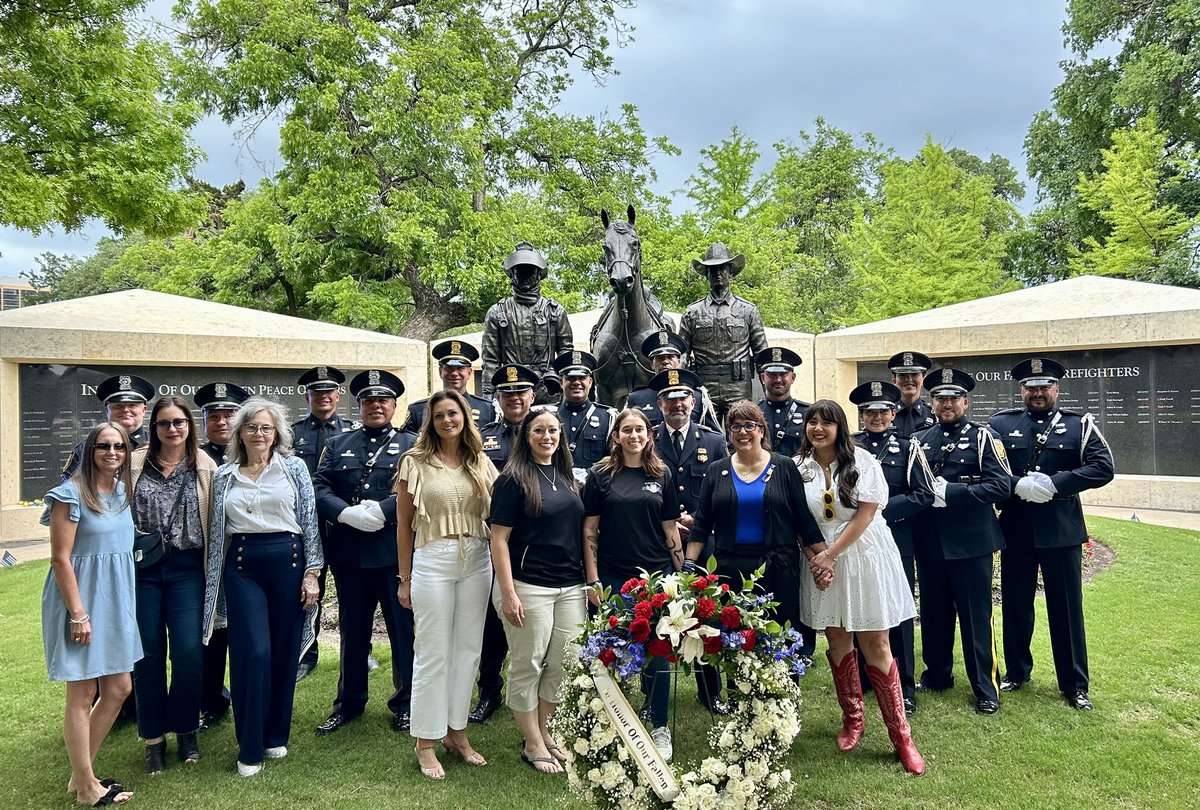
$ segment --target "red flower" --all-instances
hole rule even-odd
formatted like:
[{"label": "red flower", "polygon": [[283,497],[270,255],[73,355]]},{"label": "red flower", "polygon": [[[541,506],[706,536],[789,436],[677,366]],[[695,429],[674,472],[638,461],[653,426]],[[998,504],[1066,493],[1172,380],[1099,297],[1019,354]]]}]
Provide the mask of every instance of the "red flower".
[{"label": "red flower", "polygon": [[647,643],[646,650],[649,655],[659,657],[666,657],[671,654],[670,642],[666,639],[657,637]]},{"label": "red flower", "polygon": [[673,664],[678,663],[679,659],[678,655],[672,653],[667,655],[667,661]]},{"label": "red flower", "polygon": [[707,576],[699,576],[691,583],[691,587],[695,590],[702,591],[706,589],[709,583]]},{"label": "red flower", "polygon": [[755,646],[756,640],[756,634],[754,628],[750,628],[741,631],[744,640],[743,647],[744,650],[751,650]]},{"label": "red flower", "polygon": [[616,654],[613,648],[608,647],[599,654],[598,658],[603,665],[607,667],[611,666],[616,657]]},{"label": "red flower", "polygon": [[716,654],[720,652],[722,647],[722,638],[718,635],[704,637],[704,653],[708,655]]},{"label": "red flower", "polygon": [[721,587],[721,591],[723,592],[727,592],[730,590],[730,586],[727,584],[722,584]]},{"label": "red flower", "polygon": [[610,628],[616,628],[619,623],[619,618],[615,615],[611,615],[608,620]]},{"label": "red flower", "polygon": [[623,595],[627,595],[644,583],[640,580],[636,578],[633,578],[626,581],[621,588],[621,592]]},{"label": "red flower", "polygon": [[651,598],[651,604],[656,610],[669,601],[670,597],[665,593],[661,593],[654,594]]},{"label": "red flower", "polygon": [[716,611],[716,603],[710,598],[706,597],[702,597],[697,600],[695,613],[698,618],[703,619],[707,619],[714,615]]},{"label": "red flower", "polygon": [[741,622],[741,617],[740,612],[736,606],[727,606],[721,611],[720,618],[722,625],[728,629],[733,630],[738,628]]},{"label": "red flower", "polygon": [[649,621],[645,618],[637,618],[629,625],[629,632],[632,639],[636,642],[642,642],[646,641],[650,634],[651,630]]},{"label": "red flower", "polygon": [[635,617],[648,620],[653,613],[654,607],[649,601],[643,601],[636,604],[634,608]]}]

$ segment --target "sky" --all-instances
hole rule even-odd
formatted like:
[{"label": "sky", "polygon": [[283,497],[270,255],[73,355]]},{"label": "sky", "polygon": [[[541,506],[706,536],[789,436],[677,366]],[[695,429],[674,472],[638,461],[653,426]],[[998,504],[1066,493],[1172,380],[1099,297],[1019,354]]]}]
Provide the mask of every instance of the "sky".
[{"label": "sky", "polygon": [[[658,191],[668,195],[682,188],[701,160],[700,149],[725,139],[734,125],[760,145],[766,170],[773,142],[797,139],[821,115],[832,125],[854,133],[870,132],[901,157],[912,157],[929,137],[949,148],[959,147],[985,158],[995,152],[1024,172],[1023,140],[1033,114],[1051,105],[1053,90],[1061,80],[1060,62],[1068,56],[1061,31],[1066,3],[1041,0],[706,0],[645,0],[623,15],[635,28],[633,42],[612,52],[619,74],[598,87],[588,75],[578,79],[563,99],[563,111],[584,115],[618,114],[623,103],[635,104],[647,135],[665,135],[683,154],[657,157]],[[249,140],[215,118],[198,124],[193,135],[207,157],[195,174],[217,187],[242,178],[250,185],[276,169],[277,132],[265,125]],[[43,252],[86,256],[107,230],[93,222],[79,232],[48,231],[36,236],[0,226],[0,276],[18,276]],[[1029,185],[1022,209],[1033,209],[1036,190]],[[158,0],[149,7],[157,15],[169,4]]]}]

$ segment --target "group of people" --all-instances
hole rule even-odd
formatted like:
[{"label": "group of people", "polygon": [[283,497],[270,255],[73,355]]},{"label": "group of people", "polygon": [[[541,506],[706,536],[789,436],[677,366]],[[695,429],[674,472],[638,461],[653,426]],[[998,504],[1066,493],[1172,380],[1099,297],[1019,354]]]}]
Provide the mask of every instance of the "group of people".
[{"label": "group of people", "polygon": [[[1018,689],[1031,678],[1034,590],[1041,569],[1059,687],[1072,707],[1090,709],[1079,568],[1085,535],[1078,493],[1112,479],[1112,455],[1092,418],[1057,407],[1062,366],[1047,358],[1031,358],[1013,369],[1025,407],[1000,412],[986,425],[966,419],[973,376],[910,351],[891,357],[892,380],[866,381],[850,394],[865,430],[853,433],[843,408],[831,399],[806,404],[791,397],[799,355],[767,346],[752,357],[766,397],[714,411],[697,374],[681,367],[686,345],[666,330],[646,338],[641,350],[657,373],[621,412],[593,400],[594,356],[567,348],[553,360],[562,401],[535,406],[546,375],[524,365],[504,362],[486,380],[495,402],[466,391],[477,350],[452,339],[433,347],[444,389],[410,407],[401,429],[392,425],[404,382],[384,369],[368,369],[349,382],[362,421],[345,421],[336,413],[345,374],[320,365],[301,376],[310,412],[290,425],[282,406],[220,381],[197,391],[208,441],[198,443],[188,402],[169,395],[149,404],[154,387],[132,374],[110,378],[97,388],[108,415],[72,454],[61,485],[46,495],[53,559],[42,602],[45,649],[51,679],[68,681],[65,735],[79,804],[121,803],[133,794],[91,770],[97,750],[132,690],[149,773],[166,767],[166,735],[173,734],[183,763],[200,759],[196,731],[220,717],[201,702],[223,696],[226,647],[240,774],[250,776],[287,752],[295,683],[316,665],[318,614],[329,570],[337,587],[340,655],[336,697],[318,735],[332,734],[366,711],[373,616],[382,611],[391,648],[393,728],[412,735],[421,774],[444,779],[438,746],[474,767],[487,764],[468,739],[468,722],[485,722],[500,706],[507,657],[507,703],[523,736],[521,759],[538,772],[561,773],[566,755],[550,730],[566,646],[602,593],[645,570],[667,572],[702,566],[709,557],[731,582],[765,565],[762,584],[778,603],[777,618],[800,630],[808,658],[823,630],[843,720],[837,748],[852,751],[864,732],[863,690],[873,689],[893,744],[907,772],[924,773],[907,718],[916,711],[916,691],[951,688],[956,618],[977,712],[996,713],[1000,692]],[[652,663],[641,682],[653,743],[670,759],[666,673]],[[992,632],[991,559],[1000,549],[1006,673],[1000,680]],[[709,712],[726,712],[716,671],[699,669],[696,694]],[[919,579],[924,673],[916,679],[913,623]]]}]

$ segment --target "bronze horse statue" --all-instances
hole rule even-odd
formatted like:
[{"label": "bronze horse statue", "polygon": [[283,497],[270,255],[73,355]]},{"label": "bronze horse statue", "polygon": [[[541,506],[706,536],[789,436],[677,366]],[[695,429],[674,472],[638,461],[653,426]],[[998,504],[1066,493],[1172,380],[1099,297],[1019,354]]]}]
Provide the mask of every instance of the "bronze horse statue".
[{"label": "bronze horse statue", "polygon": [[614,221],[606,210],[601,210],[601,220],[606,229],[603,244],[603,265],[613,292],[591,334],[590,345],[598,366],[594,376],[594,395],[598,401],[618,408],[623,407],[630,392],[646,385],[653,374],[648,362],[640,353],[642,342],[651,334],[665,328],[673,331],[674,327],[664,316],[662,303],[644,287],[641,271],[642,249],[634,225],[636,214],[630,205],[627,209],[627,221]]}]

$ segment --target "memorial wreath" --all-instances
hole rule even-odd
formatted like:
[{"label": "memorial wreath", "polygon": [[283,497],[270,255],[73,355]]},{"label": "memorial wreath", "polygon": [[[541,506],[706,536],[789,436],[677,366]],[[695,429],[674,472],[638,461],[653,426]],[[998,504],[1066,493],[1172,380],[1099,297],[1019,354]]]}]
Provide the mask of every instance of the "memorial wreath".
[{"label": "memorial wreath", "polygon": [[[601,807],[766,808],[785,806],[795,787],[784,761],[799,728],[800,693],[794,677],[805,673],[800,657],[801,635],[770,619],[771,595],[755,591],[762,568],[735,589],[712,573],[716,563],[710,560],[707,574],[649,574],[627,581],[617,594],[606,590],[598,613],[587,622],[578,641],[568,649],[559,705],[553,723],[555,734],[566,743],[570,789],[583,800]],[[715,666],[732,688],[728,689],[729,715],[717,716],[707,738],[713,754],[682,773],[663,761],[624,696],[623,687],[641,673],[655,656],[687,672],[701,664]]]}]

